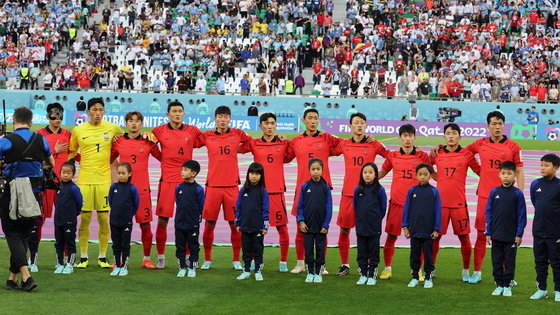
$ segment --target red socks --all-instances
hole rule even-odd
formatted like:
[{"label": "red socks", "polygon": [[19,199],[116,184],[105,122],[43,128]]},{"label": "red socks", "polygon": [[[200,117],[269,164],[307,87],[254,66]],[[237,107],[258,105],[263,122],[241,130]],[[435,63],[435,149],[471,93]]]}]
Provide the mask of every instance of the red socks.
[{"label": "red socks", "polygon": [[395,244],[397,240],[397,236],[387,235],[387,238],[383,249],[384,257],[385,267],[389,267],[392,266],[392,262],[395,251]]},{"label": "red socks", "polygon": [[208,224],[208,222],[205,223],[205,228],[203,234],[203,243],[205,256],[205,260],[208,261],[212,261],[212,249],[214,237],[214,234],[215,224]]},{"label": "red socks", "polygon": [[285,262],[287,261],[289,248],[289,235],[287,225],[276,226],[279,235],[280,255],[280,261]]},{"label": "red socks", "polygon": [[463,260],[463,269],[470,269],[471,252],[472,252],[470,237],[467,233],[466,235],[459,235],[459,240],[461,244],[461,252]]},{"label": "red socks", "polygon": [[349,264],[349,259],[350,237],[350,233],[346,232],[341,229],[339,235],[338,244],[339,252],[342,264],[345,265]]},{"label": "red socks", "polygon": [[164,255],[167,238],[167,225],[159,225],[158,223],[156,230],[156,246],[158,254],[159,255]]},{"label": "red socks", "polygon": [[151,226],[150,223],[140,224],[141,234],[141,238],[143,249],[144,256],[148,257],[152,254],[151,253],[153,234],[151,230]]},{"label": "red socks", "polygon": [[482,265],[486,251],[486,237],[483,231],[478,231],[477,233],[477,237],[474,248],[474,271],[481,271]]},{"label": "red socks", "polygon": [[237,229],[234,223],[230,222],[229,224],[231,232],[231,240],[233,251],[233,257],[232,261],[240,261],[241,240],[241,233],[237,231]]},{"label": "red socks", "polygon": [[433,264],[435,267],[437,257],[440,247],[440,245],[441,235],[434,239],[433,241],[432,252],[432,256]]},{"label": "red socks", "polygon": [[303,233],[299,230],[299,226],[297,226],[297,231],[295,241],[296,252],[296,256],[297,260],[304,260],[305,254],[304,241],[303,237]]}]

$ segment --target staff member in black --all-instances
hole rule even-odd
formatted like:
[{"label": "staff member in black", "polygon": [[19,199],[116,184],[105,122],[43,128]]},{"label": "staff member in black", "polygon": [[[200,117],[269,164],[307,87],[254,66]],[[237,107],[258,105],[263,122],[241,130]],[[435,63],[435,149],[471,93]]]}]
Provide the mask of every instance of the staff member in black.
[{"label": "staff member in black", "polygon": [[[54,167],[54,161],[48,143],[41,135],[30,130],[33,114],[31,110],[25,107],[20,107],[15,109],[13,116],[14,133],[8,135],[0,140],[0,157],[5,163],[3,174],[7,179],[8,183],[13,179],[23,177],[29,177],[35,198],[41,206],[41,196],[43,172],[42,167],[44,161],[47,167]],[[0,218],[11,255],[10,260],[10,274],[5,287],[8,290],[21,289],[25,291],[31,291],[37,286],[30,275],[26,255],[30,233],[37,224],[37,218],[24,218],[14,220],[10,218],[9,207],[11,198],[9,184],[7,184],[0,199]],[[17,286],[17,276],[20,272],[22,276],[21,286]]]}]

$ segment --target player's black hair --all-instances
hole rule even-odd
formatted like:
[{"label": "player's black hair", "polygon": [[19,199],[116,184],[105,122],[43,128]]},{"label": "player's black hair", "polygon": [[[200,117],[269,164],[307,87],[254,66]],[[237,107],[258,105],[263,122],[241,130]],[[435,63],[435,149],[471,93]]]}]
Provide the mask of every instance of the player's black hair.
[{"label": "player's black hair", "polygon": [[434,168],[430,165],[426,163],[420,163],[420,164],[416,166],[416,172],[417,174],[419,170],[423,168],[426,168],[430,174],[434,174]]},{"label": "player's black hair", "polygon": [[143,122],[144,116],[138,111],[131,111],[133,112],[128,112],[125,116],[125,121],[131,120],[133,116],[137,116],[138,119],[142,122]]},{"label": "player's black hair", "polygon": [[167,113],[169,113],[171,108],[177,106],[181,107],[184,111],[184,107],[182,103],[177,101],[172,101],[174,102],[169,103],[167,107]]},{"label": "player's black hair", "polygon": [[87,109],[90,110],[90,108],[97,104],[101,104],[104,108],[105,106],[103,99],[104,98],[98,97],[96,97],[94,98],[89,99],[87,105]]},{"label": "player's black hair", "polygon": [[553,163],[551,164],[555,167],[560,167],[560,158],[558,155],[551,153],[550,153],[543,156],[540,161],[542,162],[546,162]]},{"label": "player's black hair", "polygon": [[450,129],[457,131],[460,136],[461,134],[461,130],[458,124],[454,123],[449,123],[444,126],[444,134],[448,128],[452,128]]},{"label": "player's black hair", "polygon": [[360,171],[359,192],[362,193],[364,192],[366,185],[366,183],[363,177],[363,172],[366,167],[370,166],[374,169],[375,175],[373,183],[375,193],[379,190],[380,185],[379,180],[379,175],[378,168],[376,164],[372,162],[366,162],[362,167]]},{"label": "player's black hair", "polygon": [[267,112],[269,113],[264,113],[260,116],[259,120],[259,124],[263,124],[262,123],[267,121],[269,118],[273,118],[276,122],[277,119],[275,114],[273,113]]},{"label": "player's black hair", "polygon": [[132,168],[129,162],[123,162],[118,164],[117,169],[120,167],[124,167],[130,175],[127,181],[128,182],[130,183],[132,179]]},{"label": "player's black hair", "polygon": [[504,161],[506,162],[502,162],[499,167],[500,170],[507,170],[516,171],[516,165],[511,161]]},{"label": "player's black hair", "polygon": [[[257,162],[252,162],[249,167],[247,171],[246,180],[243,187],[246,192],[253,188],[254,187],[260,188],[261,189],[265,187],[265,174],[263,165]],[[250,181],[249,176],[250,173],[256,173],[261,175],[261,179],[257,185],[252,185]]]},{"label": "player's black hair", "polygon": [[403,124],[399,129],[399,136],[402,136],[402,134],[407,133],[409,133],[415,135],[416,133],[416,129],[413,125],[409,124]]},{"label": "player's black hair", "polygon": [[319,115],[319,113],[317,109],[313,108],[310,108],[305,110],[303,115],[303,119],[305,119],[308,113],[317,113],[318,117]]},{"label": "player's black hair", "polygon": [[194,160],[189,160],[185,162],[184,162],[182,166],[183,168],[187,168],[196,173],[195,178],[199,173],[201,168],[200,163]]},{"label": "player's black hair", "polygon": [[492,118],[500,119],[505,123],[506,120],[504,114],[498,111],[492,111],[494,112],[490,112],[487,116],[487,124],[490,124],[491,117]]},{"label": "player's black hair", "polygon": [[218,106],[215,111],[215,118],[218,115],[222,114],[231,116],[231,111],[229,107],[228,106],[222,105],[223,106]]},{"label": "player's black hair", "polygon": [[29,108],[22,106],[15,109],[13,115],[13,121],[16,123],[31,125],[32,123],[33,113]]},{"label": "player's black hair", "polygon": [[49,113],[54,109],[58,109],[60,112],[64,112],[64,108],[63,107],[60,103],[56,102],[55,102],[47,105],[46,112]]},{"label": "player's black hair", "polygon": [[68,161],[64,162],[61,166],[61,169],[65,167],[67,167],[71,168],[73,176],[74,174],[75,176],[76,170],[75,163],[73,161],[72,159],[72,161]]},{"label": "player's black hair", "polygon": [[349,121],[349,124],[352,124],[353,118],[358,117],[364,120],[364,121],[368,121],[367,120],[366,116],[362,113],[358,112],[359,113],[355,113],[351,114]]}]

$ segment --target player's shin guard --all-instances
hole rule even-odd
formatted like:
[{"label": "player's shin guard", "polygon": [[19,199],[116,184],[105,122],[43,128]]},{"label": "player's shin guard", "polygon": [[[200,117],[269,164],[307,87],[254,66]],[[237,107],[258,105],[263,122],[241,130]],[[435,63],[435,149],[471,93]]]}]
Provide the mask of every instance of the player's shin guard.
[{"label": "player's shin guard", "polygon": [[165,253],[165,249],[167,238],[167,225],[162,225],[158,224],[156,230],[156,246],[158,254],[159,255],[164,255]]},{"label": "player's shin guard", "polygon": [[212,261],[212,249],[214,238],[214,234],[215,224],[210,224],[206,221],[205,226],[203,233],[203,243],[205,256],[205,260],[208,261]]},{"label": "player's shin guard", "polygon": [[286,262],[288,257],[289,245],[290,239],[288,230],[287,225],[276,226],[279,235],[280,255],[280,261],[282,262]]},{"label": "player's shin guard", "polygon": [[152,254],[151,253],[153,234],[151,230],[151,226],[150,223],[143,223],[145,224],[140,224],[141,233],[141,237],[143,249],[144,256],[148,257]]},{"label": "player's shin guard", "polygon": [[433,240],[432,251],[432,255],[433,265],[435,266],[438,253],[439,253],[441,236],[438,236],[437,238]]},{"label": "player's shin guard", "polygon": [[339,234],[338,245],[341,262],[344,266],[349,264],[349,257],[350,239],[350,235],[349,231],[347,232],[341,229]]},{"label": "player's shin guard", "polygon": [[240,260],[241,240],[241,233],[237,231],[237,229],[233,221],[228,223],[229,224],[231,232],[231,240],[233,251],[233,257],[232,261],[238,261]]},{"label": "player's shin guard", "polygon": [[295,241],[296,253],[296,257],[298,261],[303,261],[305,257],[305,250],[303,233],[299,230],[299,226],[298,225]]},{"label": "player's shin guard", "polygon": [[392,266],[392,262],[395,251],[395,244],[397,240],[397,236],[389,235],[387,235],[386,241],[383,250],[385,267],[390,267]]},{"label": "player's shin guard", "polygon": [[81,218],[79,229],[79,233],[80,253],[82,258],[88,258],[88,245],[90,234],[90,225],[92,218],[92,211],[83,211],[80,216]]},{"label": "player's shin guard", "polygon": [[474,248],[474,271],[481,271],[482,266],[484,258],[486,251],[486,237],[484,233],[484,231],[477,231],[477,237]]},{"label": "player's shin guard", "polygon": [[467,233],[466,235],[459,235],[459,240],[461,244],[461,251],[463,262],[463,269],[470,269],[470,264],[472,249],[471,244],[470,237]]},{"label": "player's shin guard", "polygon": [[99,244],[99,258],[106,257],[106,254],[108,246],[108,242],[110,235],[109,219],[109,215],[108,211],[97,211],[97,218],[99,226],[98,234]]}]

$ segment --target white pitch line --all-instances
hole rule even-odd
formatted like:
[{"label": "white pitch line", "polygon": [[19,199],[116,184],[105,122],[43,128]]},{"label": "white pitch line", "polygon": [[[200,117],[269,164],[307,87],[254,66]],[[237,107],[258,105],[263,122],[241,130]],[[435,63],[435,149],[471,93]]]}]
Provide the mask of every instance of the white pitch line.
[{"label": "white pitch line", "polygon": [[390,140],[397,139],[399,138],[397,137],[390,137],[392,138],[388,138],[381,140],[378,141],[382,142]]}]

